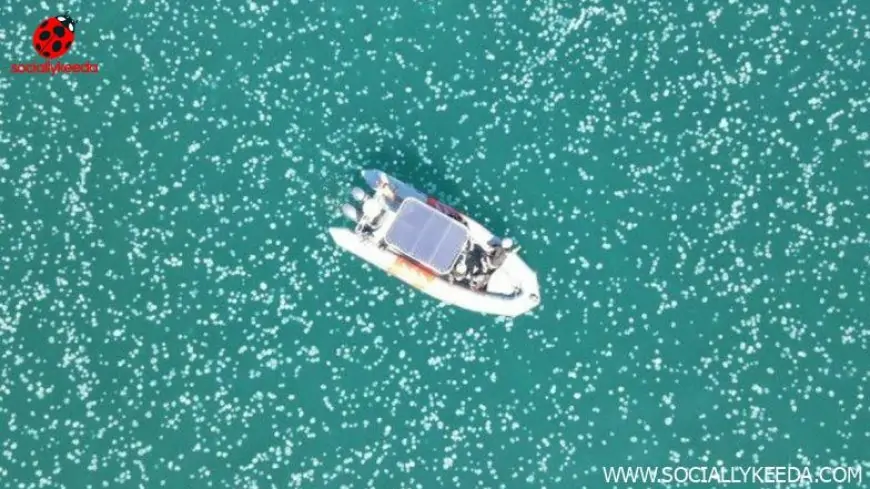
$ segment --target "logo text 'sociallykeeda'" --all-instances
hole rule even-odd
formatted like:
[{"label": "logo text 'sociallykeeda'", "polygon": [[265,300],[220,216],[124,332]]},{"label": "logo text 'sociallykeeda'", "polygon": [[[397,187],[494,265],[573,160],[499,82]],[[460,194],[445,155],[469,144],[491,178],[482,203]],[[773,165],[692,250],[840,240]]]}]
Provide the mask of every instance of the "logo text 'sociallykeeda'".
[{"label": "logo text 'sociallykeeda'", "polygon": [[83,63],[63,63],[59,62],[51,63],[46,61],[42,63],[13,63],[10,69],[11,73],[18,74],[48,74],[55,75],[59,73],[99,73],[99,68],[98,64],[89,62]]}]

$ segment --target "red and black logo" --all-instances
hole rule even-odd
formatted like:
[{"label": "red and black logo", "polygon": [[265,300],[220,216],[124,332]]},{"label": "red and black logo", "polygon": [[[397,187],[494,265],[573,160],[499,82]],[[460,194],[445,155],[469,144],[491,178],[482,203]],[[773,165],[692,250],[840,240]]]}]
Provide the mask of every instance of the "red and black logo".
[{"label": "red and black logo", "polygon": [[37,54],[46,61],[39,63],[12,63],[11,68],[12,73],[44,74],[71,73],[99,73],[99,66],[95,63],[64,63],[58,62],[51,64],[50,60],[55,60],[67,54],[73,45],[76,37],[76,29],[77,21],[67,13],[48,18],[42,21],[35,30],[32,37],[32,44]]},{"label": "red and black logo", "polygon": [[33,36],[33,44],[34,48],[39,55],[47,59],[53,59],[61,57],[68,52],[75,39],[75,29],[76,21],[70,17],[68,13],[45,19],[35,30]]}]

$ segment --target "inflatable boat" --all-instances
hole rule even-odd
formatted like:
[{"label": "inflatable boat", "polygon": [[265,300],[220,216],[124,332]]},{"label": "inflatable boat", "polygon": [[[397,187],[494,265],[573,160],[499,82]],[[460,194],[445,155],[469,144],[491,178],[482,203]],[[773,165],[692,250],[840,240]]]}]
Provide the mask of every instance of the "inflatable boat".
[{"label": "inflatable boat", "polygon": [[356,224],[353,229],[336,227],[328,229],[331,237],[338,246],[438,300],[451,305],[485,314],[514,317],[527,313],[539,305],[541,299],[537,275],[519,256],[519,249],[510,238],[499,238],[468,216],[403,182],[378,170],[363,170],[362,174],[372,193],[357,187],[350,190],[356,204],[347,203],[342,206],[342,213]]}]

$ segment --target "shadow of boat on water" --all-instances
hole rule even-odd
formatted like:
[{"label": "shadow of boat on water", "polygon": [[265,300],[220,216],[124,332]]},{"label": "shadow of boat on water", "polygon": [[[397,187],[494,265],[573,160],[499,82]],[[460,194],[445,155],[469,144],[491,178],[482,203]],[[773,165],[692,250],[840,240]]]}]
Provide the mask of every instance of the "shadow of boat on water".
[{"label": "shadow of boat on water", "polygon": [[455,208],[481,223],[497,235],[506,232],[508,224],[504,214],[498,212],[499,208],[487,203],[483,197],[470,188],[465,188],[465,195],[462,185],[450,177],[450,172],[442,158],[428,158],[412,147],[396,142],[386,144],[382,144],[377,148],[362,153],[360,169],[379,169]]}]

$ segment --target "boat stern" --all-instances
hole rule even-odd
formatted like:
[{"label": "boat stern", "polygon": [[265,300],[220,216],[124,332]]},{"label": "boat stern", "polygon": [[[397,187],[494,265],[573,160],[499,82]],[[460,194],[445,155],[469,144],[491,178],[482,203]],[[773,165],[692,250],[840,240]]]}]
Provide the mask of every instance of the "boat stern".
[{"label": "boat stern", "polygon": [[355,234],[352,230],[346,228],[334,227],[330,227],[328,230],[330,236],[337,245],[345,249],[352,248],[354,243],[357,241]]}]

